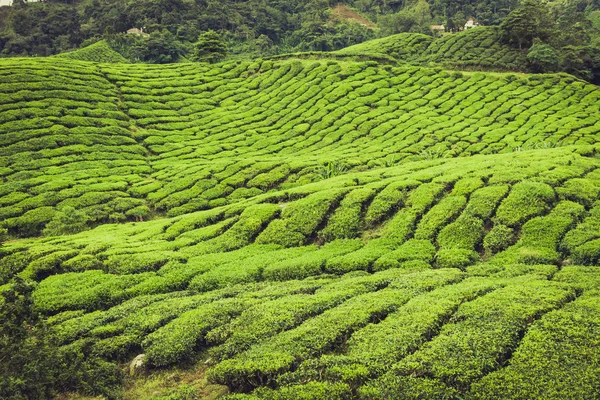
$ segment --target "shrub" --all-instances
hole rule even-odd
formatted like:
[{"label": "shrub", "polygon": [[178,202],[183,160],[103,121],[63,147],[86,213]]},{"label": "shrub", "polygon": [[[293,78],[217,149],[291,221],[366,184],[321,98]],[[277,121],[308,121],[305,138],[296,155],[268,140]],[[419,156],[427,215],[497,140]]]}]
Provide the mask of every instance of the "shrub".
[{"label": "shrub", "polygon": [[527,332],[520,345],[512,356],[510,364],[506,367],[491,373],[472,386],[471,395],[473,399],[519,399],[523,398],[540,399],[561,399],[567,397],[584,398],[594,391],[598,383],[598,371],[597,366],[600,361],[598,353],[592,350],[597,344],[598,340],[594,333],[598,328],[600,321],[599,295],[590,293],[565,306],[563,309],[550,312],[534,323]]},{"label": "shrub", "polygon": [[386,241],[391,243],[400,244],[410,237],[414,229],[414,226],[418,216],[412,209],[404,208],[396,213],[387,223],[384,228],[382,236]]},{"label": "shrub", "polygon": [[42,233],[47,236],[54,236],[77,233],[87,228],[87,222],[91,219],[84,212],[76,210],[72,207],[66,206],[64,208],[54,214],[53,218],[48,223]]},{"label": "shrub", "polygon": [[532,217],[540,214],[546,211],[555,197],[554,190],[546,184],[538,182],[523,181],[515,185],[506,199],[500,205],[496,214],[495,220],[499,223],[514,227],[519,225]]},{"label": "shrub", "polygon": [[92,395],[102,395],[108,397],[116,397],[120,395],[120,386],[122,382],[122,373],[116,365],[102,360],[88,353],[86,343],[75,343],[66,347],[58,347],[51,331],[43,322],[38,312],[34,309],[31,294],[33,288],[17,278],[11,288],[2,290],[0,305],[0,334],[1,340],[0,353],[3,360],[0,366],[0,389],[6,398],[40,398],[53,397],[66,389]]},{"label": "shrub", "polygon": [[138,253],[109,256],[105,263],[107,269],[110,273],[117,274],[123,274],[136,273],[150,271],[156,271],[170,260],[175,255],[169,252],[162,252],[158,251],[156,252]]},{"label": "shrub", "polygon": [[362,215],[362,211],[365,203],[375,195],[375,190],[368,188],[354,190],[347,195],[340,203],[340,205],[329,219],[326,227],[321,231],[320,236],[329,241],[336,239],[352,238],[357,237],[360,232]]},{"label": "shrub", "polygon": [[575,264],[590,265],[596,265],[600,260],[600,239],[596,239],[579,246],[572,251],[572,260]]},{"label": "shrub", "polygon": [[480,259],[479,255],[475,252],[471,250],[458,248],[454,248],[450,249],[441,249],[435,256],[434,265],[439,268],[454,268],[465,269],[466,267],[475,263]]},{"label": "shrub", "polygon": [[276,390],[272,390],[267,388],[260,388],[253,393],[258,399],[281,400],[340,400],[344,400],[350,397],[352,392],[348,385],[341,383],[309,382],[305,384],[299,385],[284,386]]},{"label": "shrub", "polygon": [[391,183],[378,194],[377,194],[368,208],[365,215],[365,222],[366,226],[371,227],[379,222],[403,201],[406,199],[406,191],[420,184],[419,182],[410,180]]},{"label": "shrub", "polygon": [[63,262],[62,263],[62,267],[65,271],[70,272],[80,272],[88,270],[97,269],[103,269],[103,265],[101,261],[96,258],[95,256],[86,254],[80,254]]},{"label": "shrub", "polygon": [[582,203],[586,206],[592,206],[600,194],[600,187],[595,181],[586,179],[575,178],[567,181],[560,187],[556,189],[560,198]]},{"label": "shrub", "polygon": [[[429,270],[405,276],[392,284],[388,288],[375,292],[357,296],[332,309],[325,312],[294,329],[282,333],[232,358],[221,362],[209,372],[209,381],[225,384],[234,389],[245,389],[272,382],[275,376],[288,371],[296,364],[308,358],[318,356],[343,337],[367,324],[375,316],[385,316],[406,302],[413,294],[456,280],[456,274],[450,273],[431,274]],[[417,278],[420,274],[430,279],[421,280]]]},{"label": "shrub", "polygon": [[403,359],[390,371],[390,375],[400,375],[425,376],[447,383],[451,387],[464,391],[472,381],[483,376],[497,365],[499,359],[517,346],[519,339],[518,335],[537,315],[557,308],[574,297],[573,290],[562,284],[534,280],[522,282],[499,289],[475,300],[462,305],[452,319],[431,342],[429,342],[415,353]]},{"label": "shrub", "polygon": [[235,299],[227,299],[209,304],[197,309],[186,312],[160,329],[147,336],[143,343],[144,351],[150,363],[159,366],[171,364],[192,353],[194,347],[206,332],[230,319],[247,307],[248,303]]},{"label": "shrub", "polygon": [[490,218],[493,214],[500,200],[505,196],[509,189],[509,186],[505,185],[490,185],[475,191],[471,196],[465,210],[465,213],[481,218],[485,220]]},{"label": "shrub", "polygon": [[428,213],[424,215],[417,227],[415,234],[415,239],[433,239],[438,230],[450,220],[459,214],[466,203],[466,198],[463,196],[448,196],[441,200],[439,203],[432,207]]},{"label": "shrub", "polygon": [[331,258],[326,261],[325,271],[338,274],[342,274],[353,271],[363,270],[365,271],[370,270],[373,263],[383,255],[393,250],[396,242],[392,241],[379,239],[375,239],[370,241],[364,246],[358,250],[347,254]]},{"label": "shrub", "polygon": [[465,211],[456,221],[444,227],[437,236],[437,242],[441,248],[447,249],[450,248],[458,248],[471,250],[475,250],[480,244],[484,235],[484,225],[481,219],[470,215]]},{"label": "shrub", "polygon": [[398,376],[389,374],[364,386],[359,389],[360,399],[379,400],[394,398],[415,399],[428,399],[451,400],[457,398],[459,393],[456,389],[450,388],[442,382],[432,379],[407,376]]},{"label": "shrub", "polygon": [[359,240],[341,239],[326,244],[321,248],[316,251],[309,252],[299,257],[281,261],[267,266],[263,272],[263,278],[271,280],[280,280],[301,279],[313,275],[321,274],[327,260],[355,251],[363,246],[363,242]]},{"label": "shrub", "polygon": [[287,247],[301,245],[306,241],[309,236],[313,234],[330,209],[338,200],[343,195],[344,191],[338,190],[329,190],[316,193],[308,196],[291,204],[284,209],[281,214],[281,219],[273,221],[257,238],[256,242],[260,244],[272,243],[279,244]]},{"label": "shrub", "polygon": [[430,263],[433,259],[436,249],[430,241],[426,240],[421,240],[411,239],[403,244],[397,249],[380,257],[373,265],[373,269],[377,271],[392,268],[398,268],[401,262],[416,260],[421,260]]},{"label": "shrub", "polygon": [[515,235],[513,229],[501,224],[496,224],[492,229],[485,237],[483,242],[485,250],[490,254],[499,252],[507,248],[515,242]]}]

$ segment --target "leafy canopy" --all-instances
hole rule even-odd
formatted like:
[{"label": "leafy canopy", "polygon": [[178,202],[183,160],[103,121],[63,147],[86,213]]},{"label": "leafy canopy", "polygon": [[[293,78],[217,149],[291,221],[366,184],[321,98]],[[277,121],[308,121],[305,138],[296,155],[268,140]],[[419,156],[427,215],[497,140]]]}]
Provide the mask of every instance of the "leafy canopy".
[{"label": "leafy canopy", "polygon": [[194,44],[194,48],[192,58],[194,61],[214,63],[223,59],[227,53],[227,49],[225,44],[219,35],[214,30],[209,30],[199,36],[198,41]]}]

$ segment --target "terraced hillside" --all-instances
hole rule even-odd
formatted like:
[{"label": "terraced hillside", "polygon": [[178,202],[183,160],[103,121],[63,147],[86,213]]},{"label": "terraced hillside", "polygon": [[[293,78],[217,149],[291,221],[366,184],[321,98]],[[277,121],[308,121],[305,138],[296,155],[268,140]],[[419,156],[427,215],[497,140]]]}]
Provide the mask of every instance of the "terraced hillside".
[{"label": "terraced hillside", "polygon": [[503,71],[528,71],[526,53],[507,45],[502,44],[500,37],[500,28],[491,26],[467,30],[454,34],[449,34],[435,39],[430,36],[416,33],[403,33],[379,39],[369,41],[342,49],[335,53],[348,55],[371,54],[379,54],[391,56],[399,61],[419,65],[442,66],[446,68]]},{"label": "terraced hillside", "polygon": [[47,60],[4,60],[2,80],[2,181],[0,185],[0,217],[12,233],[22,236],[36,235],[53,216],[56,209],[67,205],[86,212],[93,223],[141,219],[157,213],[172,216],[229,204],[277,189],[285,189],[316,181],[344,172],[394,165],[405,161],[508,152],[531,148],[596,143],[600,125],[597,88],[564,75],[515,76],[510,74],[456,73],[416,67],[393,68],[370,63],[327,61],[236,62],[210,67],[191,63],[166,66],[134,65],[99,65],[51,59]]},{"label": "terraced hillside", "polygon": [[[408,163],[401,166],[346,175],[222,207],[174,218],[127,225],[108,225],[73,236],[6,243],[0,263],[5,283],[13,274],[40,282],[34,293],[35,308],[47,316],[64,347],[80,346],[109,360],[125,360],[142,351],[154,366],[169,366],[201,354],[210,360],[209,379],[237,391],[257,390],[256,398],[446,398],[531,398],[562,398],[564,373],[582,384],[572,399],[599,385],[597,344],[599,324],[598,303],[600,240],[597,215],[600,187],[599,162],[592,149],[567,148]],[[532,364],[531,354],[554,353],[553,357]],[[542,393],[534,379],[543,372],[548,378]]]},{"label": "terraced hillside", "polygon": [[[6,293],[20,280],[33,283],[32,302],[56,342],[55,356],[74,353],[110,364],[125,366],[143,352],[149,378],[186,364],[196,377],[170,393],[177,380],[168,377],[160,395],[201,396],[209,383],[234,399],[594,399],[600,391],[600,180],[598,89],[566,75],[516,76],[507,74],[459,73],[416,67],[398,67],[334,60],[172,65],[166,66],[102,64],[54,59],[1,61],[2,191],[2,224],[14,235],[33,236],[66,205],[87,213],[99,227],[73,235],[9,240],[0,249],[0,292]],[[104,390],[100,371],[85,393],[119,398],[119,392]],[[145,377],[129,380],[127,391]]]},{"label": "terraced hillside", "polygon": [[109,44],[104,39],[85,47],[69,52],[59,54],[55,57],[73,60],[86,61],[102,63],[127,63],[127,60],[119,53],[111,48]]},{"label": "terraced hillside", "polygon": [[339,54],[383,54],[391,56],[400,61],[411,61],[417,59],[432,43],[435,39],[431,36],[417,33],[401,33],[377,39],[371,40],[335,51]]}]

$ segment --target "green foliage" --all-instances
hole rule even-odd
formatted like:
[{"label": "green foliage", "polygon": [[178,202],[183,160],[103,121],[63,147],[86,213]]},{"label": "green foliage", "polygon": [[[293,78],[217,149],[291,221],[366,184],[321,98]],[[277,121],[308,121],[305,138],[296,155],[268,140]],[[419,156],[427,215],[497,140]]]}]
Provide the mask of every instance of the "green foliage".
[{"label": "green foliage", "polygon": [[545,44],[541,42],[536,42],[529,50],[527,54],[527,59],[532,65],[534,70],[538,72],[550,72],[555,71],[558,67],[558,56],[554,49],[549,45]]},{"label": "green foliage", "polygon": [[[553,23],[546,1],[538,0],[524,0],[519,7],[514,10],[505,18],[500,26],[503,37],[507,42],[517,45],[520,49],[531,46],[536,38],[546,40],[551,34]],[[538,49],[535,53],[542,51],[542,49]]]},{"label": "green foliage", "polygon": [[210,30],[201,34],[196,42],[193,46],[192,60],[202,62],[214,63],[222,60],[226,56],[227,50],[226,46],[219,35],[214,30]]},{"label": "green foliage", "polygon": [[347,167],[339,162],[335,161],[333,162],[329,162],[325,164],[319,166],[315,168],[315,173],[322,179],[328,179],[342,174],[347,171]]},{"label": "green foliage", "polygon": [[515,237],[514,230],[511,228],[501,224],[496,224],[486,235],[483,243],[487,253],[496,253],[505,249],[515,242]]},{"label": "green foliage", "polygon": [[257,237],[256,241],[263,244],[270,243],[279,244],[288,247],[305,243],[308,237],[314,233],[332,206],[343,195],[343,191],[337,190],[329,190],[310,195],[284,208],[281,214],[281,218],[270,223],[268,227]]},{"label": "green foliage", "polygon": [[[56,57],[49,59],[4,59],[0,101],[0,219],[9,236],[0,250],[0,291],[10,291],[21,277],[32,280],[30,305],[56,359],[75,367],[72,384],[50,375],[61,389],[118,398],[107,383],[115,377],[112,362],[128,362],[135,353],[144,352],[152,364],[168,367],[206,359],[209,379],[250,395],[233,394],[231,398],[408,397],[425,398],[516,397],[494,383],[475,394],[475,387],[503,371],[537,397],[523,381],[530,377],[506,359],[531,341],[528,357],[543,346],[531,329],[558,309],[587,328],[588,316],[569,307],[598,289],[600,282],[592,267],[600,260],[599,160],[596,152],[598,90],[567,75],[523,76],[435,69],[321,58],[182,64],[172,66],[95,64]],[[87,215],[93,229],[59,236],[13,240],[19,236],[32,236],[70,214]],[[573,374],[595,384],[593,362],[568,339],[565,347],[581,366],[565,363]],[[556,371],[557,380],[547,379],[550,393],[563,393],[570,381]],[[477,38],[478,28],[442,41],[448,45]],[[25,349],[42,331],[23,329],[29,339],[15,342]],[[318,167],[344,165],[342,173],[318,174]],[[200,33],[191,28],[178,34],[193,39]],[[307,32],[328,21],[316,16]],[[439,150],[444,157],[418,157]],[[301,39],[313,46],[318,35]],[[480,29],[482,39],[495,29]],[[559,367],[539,361],[552,371]]]},{"label": "green foliage", "polygon": [[432,261],[435,253],[435,248],[431,242],[427,240],[421,240],[411,239],[406,242],[395,251],[385,254],[374,263],[373,268],[375,270],[382,270],[392,268],[399,268],[402,262],[417,260],[424,261],[428,263]]},{"label": "green foliage", "polygon": [[417,226],[415,233],[415,239],[426,239],[431,240],[440,228],[459,214],[466,203],[466,198],[463,196],[448,196],[435,205],[427,214],[425,214]]},{"label": "green foliage", "polygon": [[66,206],[61,210],[56,213],[43,230],[43,234],[46,236],[54,236],[77,233],[86,229],[89,218],[84,212],[77,210],[70,206]]},{"label": "green foliage", "polygon": [[417,56],[429,46],[434,38],[425,34],[413,33],[400,33],[400,34],[388,36],[378,39],[371,40],[352,46],[346,47],[336,52],[339,54],[351,54],[380,53],[389,55],[398,60],[402,60],[406,59],[410,60]]},{"label": "green foliage", "polygon": [[111,48],[105,40],[100,40],[100,41],[74,51],[61,54],[57,56],[73,60],[88,61],[106,63],[126,63],[127,61],[123,56]]},{"label": "green foliage", "polygon": [[442,249],[458,248],[461,249],[474,250],[479,246],[484,235],[484,226],[483,221],[479,218],[471,216],[465,212],[457,218],[455,222],[447,225],[440,231],[437,237],[437,242]]},{"label": "green foliage", "polygon": [[463,269],[470,265],[474,264],[481,259],[478,254],[472,250],[457,248],[450,249],[442,249],[436,253],[434,263],[437,268],[458,268]]},{"label": "green foliage", "polygon": [[[398,375],[426,376],[447,383],[450,387],[460,390],[465,390],[468,381],[484,375],[496,365],[498,359],[515,348],[518,342],[518,333],[526,327],[533,317],[557,308],[574,297],[574,292],[564,285],[553,283],[549,285],[542,281],[532,281],[523,284],[507,286],[463,305],[436,337],[413,354],[405,358],[392,368],[389,374]],[[499,331],[505,334],[498,335]]]},{"label": "green foliage", "polygon": [[539,182],[531,182],[523,181],[515,185],[506,199],[502,201],[497,211],[495,219],[498,223],[513,227],[523,222],[529,218],[545,211],[554,200],[555,196],[554,190],[549,185]]},{"label": "green foliage", "polygon": [[263,272],[263,278],[271,280],[280,280],[301,279],[309,276],[322,274],[326,261],[332,258],[337,257],[357,250],[364,245],[360,240],[348,240],[340,239],[328,243],[319,250],[306,253],[306,254],[296,258],[292,258],[275,263],[266,267]]},{"label": "green foliage", "polygon": [[340,203],[340,205],[329,219],[326,227],[321,231],[320,236],[329,241],[334,239],[353,238],[357,237],[360,233],[362,226],[362,214],[364,206],[376,193],[373,189],[367,188],[355,190],[346,195]]},{"label": "green foliage", "polygon": [[52,397],[65,390],[76,390],[86,394],[114,397],[119,395],[122,374],[117,366],[86,353],[86,343],[73,344],[67,347],[58,347],[52,333],[32,304],[31,294],[33,287],[18,278],[13,284],[2,289],[0,305],[0,350],[0,355],[3,361],[0,367],[0,388],[5,398],[45,398]]},{"label": "green foliage", "polygon": [[[386,289],[357,296],[345,302],[335,309],[329,310],[303,324],[297,328],[283,333],[231,359],[223,361],[210,371],[209,379],[221,383],[225,383],[234,388],[246,388],[270,382],[275,375],[289,370],[299,361],[321,353],[343,336],[345,332],[351,332],[364,325],[376,315],[386,315],[407,301],[408,292],[420,292],[429,287],[435,287],[456,279],[456,274],[452,271],[433,273],[427,271],[422,273],[408,274],[404,277],[400,276],[397,282],[393,282]],[[430,279],[416,282],[413,278],[422,274]]]},{"label": "green foliage", "polygon": [[430,45],[420,54],[412,59],[417,63],[435,63],[446,67],[464,69],[512,71],[517,70],[528,70],[528,66],[526,56],[518,50],[502,42],[501,29],[495,26],[486,26],[467,30],[450,35],[445,35],[432,41]]},{"label": "green foliage", "polygon": [[[596,291],[585,295],[561,309],[549,313],[532,325],[522,343],[513,355],[509,366],[498,371],[494,371],[472,387],[472,398],[477,399],[516,399],[526,397],[532,399],[560,399],[566,397],[585,397],[592,392],[598,383],[598,354],[593,350],[598,342],[598,336],[594,333],[599,329],[600,313],[598,306],[598,292]],[[565,379],[575,385],[568,389],[561,383]]]}]

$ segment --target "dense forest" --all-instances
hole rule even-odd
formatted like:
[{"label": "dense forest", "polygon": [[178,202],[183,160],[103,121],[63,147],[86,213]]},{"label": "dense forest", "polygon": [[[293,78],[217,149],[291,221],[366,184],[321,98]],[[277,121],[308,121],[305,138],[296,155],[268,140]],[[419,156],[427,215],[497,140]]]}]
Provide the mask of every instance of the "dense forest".
[{"label": "dense forest", "polygon": [[[532,69],[543,71],[566,70],[589,70],[594,58],[598,58],[600,18],[600,2],[596,0],[526,1],[522,5],[519,0],[463,0],[459,1],[441,0],[347,0],[343,7],[373,23],[362,23],[331,11],[338,1],[258,0],[239,1],[195,0],[100,0],[27,2],[15,0],[13,6],[0,8],[0,54],[4,56],[51,55],[88,45],[104,38],[125,57],[135,62],[169,63],[193,56],[198,36],[210,31],[215,31],[231,57],[265,56],[296,51],[329,51],[339,49],[375,38],[402,32],[412,32],[433,35],[431,24],[443,24],[448,31],[457,31],[470,18],[485,26],[505,24],[505,41],[521,49],[532,49]],[[137,27],[150,35],[125,35],[126,30]]]}]

